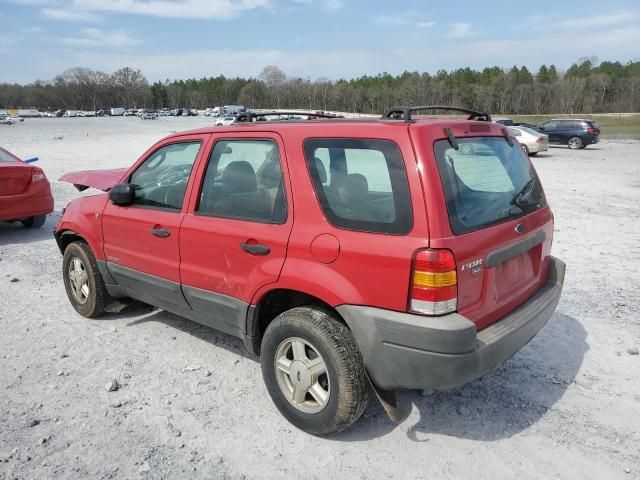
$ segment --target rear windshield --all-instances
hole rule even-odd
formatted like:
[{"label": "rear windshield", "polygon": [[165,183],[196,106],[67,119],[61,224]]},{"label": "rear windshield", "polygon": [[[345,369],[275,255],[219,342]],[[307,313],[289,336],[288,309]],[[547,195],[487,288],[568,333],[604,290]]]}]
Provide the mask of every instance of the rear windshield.
[{"label": "rear windshield", "polygon": [[0,162],[15,162],[16,160],[16,158],[11,155],[7,152],[1,149],[0,150]]},{"label": "rear windshield", "polygon": [[454,234],[459,235],[522,216],[545,206],[546,200],[540,183],[529,161],[517,142],[508,143],[507,139],[503,137],[458,138],[458,149],[454,148],[448,140],[437,141],[434,146],[436,158],[443,184],[451,227]]}]

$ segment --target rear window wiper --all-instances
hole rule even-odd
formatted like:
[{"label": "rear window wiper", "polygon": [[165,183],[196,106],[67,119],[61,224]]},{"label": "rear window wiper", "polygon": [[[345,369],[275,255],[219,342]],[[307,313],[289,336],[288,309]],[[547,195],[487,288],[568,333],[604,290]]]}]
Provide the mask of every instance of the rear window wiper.
[{"label": "rear window wiper", "polygon": [[525,184],[520,191],[515,194],[511,201],[511,203],[521,208],[522,208],[522,203],[531,192],[536,180],[535,176],[525,183]]}]

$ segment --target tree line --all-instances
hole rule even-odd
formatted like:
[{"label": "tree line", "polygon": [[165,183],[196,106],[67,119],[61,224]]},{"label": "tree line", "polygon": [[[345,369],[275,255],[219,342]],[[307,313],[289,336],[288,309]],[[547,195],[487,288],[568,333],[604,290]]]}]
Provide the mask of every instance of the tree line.
[{"label": "tree line", "polygon": [[203,108],[231,104],[245,105],[249,108],[290,108],[379,114],[391,106],[438,104],[452,105],[498,113],[523,114],[623,112],[640,112],[640,61],[624,63],[607,61],[599,63],[593,58],[578,61],[562,73],[553,65],[543,65],[533,74],[525,66],[508,68],[492,67],[476,70],[467,67],[449,71],[441,70],[434,74],[405,71],[397,76],[386,73],[349,79],[332,80],[321,78],[315,80],[288,76],[275,65],[267,66],[257,78],[227,77],[223,75],[198,79],[158,81],[150,84],[140,70],[124,67],[110,74],[81,67],[69,69],[49,81],[37,81],[26,85],[0,83],[0,106],[55,110],[59,108],[90,110],[115,107],[138,108],[144,107],[165,108]]}]

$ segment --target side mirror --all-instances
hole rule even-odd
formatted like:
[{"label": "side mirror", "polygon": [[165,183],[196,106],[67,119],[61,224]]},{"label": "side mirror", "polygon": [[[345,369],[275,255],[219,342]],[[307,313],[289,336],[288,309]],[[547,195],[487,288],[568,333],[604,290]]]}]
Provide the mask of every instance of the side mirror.
[{"label": "side mirror", "polygon": [[109,198],[112,203],[116,205],[126,206],[132,204],[135,198],[135,185],[129,183],[115,184],[109,191]]},{"label": "side mirror", "polygon": [[544,126],[539,126],[538,129],[540,131],[544,131],[545,127],[544,129]]}]

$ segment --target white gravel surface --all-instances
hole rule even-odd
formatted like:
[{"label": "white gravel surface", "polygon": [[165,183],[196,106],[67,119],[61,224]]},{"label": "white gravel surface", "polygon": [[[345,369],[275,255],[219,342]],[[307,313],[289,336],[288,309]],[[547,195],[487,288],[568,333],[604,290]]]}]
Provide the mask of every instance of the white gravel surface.
[{"label": "white gravel surface", "polygon": [[136,118],[28,119],[22,125],[0,126],[0,144],[24,158],[37,155],[54,188],[55,210],[42,230],[26,230],[18,225],[0,225],[0,479],[270,478],[523,479],[640,479],[640,356],[631,354],[640,344],[640,143],[605,142],[578,152],[556,147],[534,159],[557,220],[553,254],[568,262],[565,290],[556,314],[533,341],[493,375],[448,392],[404,392],[400,398],[409,415],[400,424],[392,424],[375,402],[350,430],[329,439],[315,438],[295,429],[277,412],[263,386],[259,365],[245,354],[241,341],[159,310],[140,306],[90,322],[76,314],[66,298],[61,275],[61,258],[51,232],[67,202],[80,194],[70,185],[54,181],[66,171],[127,166],[163,135],[212,123],[201,117],[143,121]]}]

